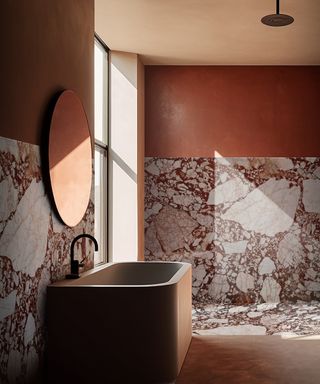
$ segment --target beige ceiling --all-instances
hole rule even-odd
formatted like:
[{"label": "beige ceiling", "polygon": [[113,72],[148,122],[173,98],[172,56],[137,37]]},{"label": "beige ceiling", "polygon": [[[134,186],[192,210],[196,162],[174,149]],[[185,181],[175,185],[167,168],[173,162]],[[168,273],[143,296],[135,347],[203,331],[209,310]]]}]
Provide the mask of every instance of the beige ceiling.
[{"label": "beige ceiling", "polygon": [[140,53],[145,64],[199,64],[228,65],[320,65],[320,0],[280,0],[280,11],[294,17],[295,21],[291,26],[273,28],[263,25],[259,20],[266,14],[275,13],[275,0],[95,0],[95,27],[98,34],[112,50]]}]

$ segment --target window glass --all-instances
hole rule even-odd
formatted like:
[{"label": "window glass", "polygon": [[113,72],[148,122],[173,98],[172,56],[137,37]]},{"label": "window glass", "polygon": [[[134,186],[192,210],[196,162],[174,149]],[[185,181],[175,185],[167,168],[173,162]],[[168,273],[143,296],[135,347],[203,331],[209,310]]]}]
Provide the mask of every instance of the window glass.
[{"label": "window glass", "polygon": [[95,127],[95,138],[103,142],[104,118],[103,106],[104,102],[104,94],[103,90],[104,80],[103,82],[104,75],[103,70],[104,64],[103,66],[104,60],[104,54],[101,47],[96,42],[94,52],[94,80],[95,78],[94,87],[94,105]]},{"label": "window glass", "polygon": [[108,50],[96,39],[94,50],[94,93],[95,143],[95,168],[94,172],[95,194],[95,236],[99,245],[99,251],[95,253],[94,264],[99,264],[107,261],[107,205],[108,187],[107,182],[108,156],[108,150],[107,146],[108,140],[108,56]]},{"label": "window glass", "polygon": [[98,242],[99,246],[99,251],[95,252],[95,256],[94,263],[97,264],[104,262],[105,243],[104,238],[105,226],[104,219],[107,215],[105,196],[105,187],[104,185],[106,168],[105,170],[105,158],[104,151],[98,148],[95,151],[95,208],[95,236]]}]

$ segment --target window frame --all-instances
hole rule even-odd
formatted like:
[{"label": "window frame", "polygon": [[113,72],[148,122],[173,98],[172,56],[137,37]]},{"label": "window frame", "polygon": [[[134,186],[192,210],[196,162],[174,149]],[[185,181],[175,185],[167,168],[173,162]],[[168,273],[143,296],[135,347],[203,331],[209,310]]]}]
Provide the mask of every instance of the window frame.
[{"label": "window frame", "polygon": [[110,50],[96,32],[94,35],[94,48],[97,43],[103,50],[107,58],[107,66],[103,70],[104,77],[103,82],[103,96],[104,100],[103,117],[103,142],[95,137],[94,138],[94,156],[97,150],[103,156],[103,160],[101,182],[102,193],[100,197],[102,201],[100,209],[100,225],[102,225],[102,230],[100,230],[100,248],[102,252],[101,259],[98,263],[93,262],[95,267],[109,262],[109,187],[109,149],[110,127]]}]

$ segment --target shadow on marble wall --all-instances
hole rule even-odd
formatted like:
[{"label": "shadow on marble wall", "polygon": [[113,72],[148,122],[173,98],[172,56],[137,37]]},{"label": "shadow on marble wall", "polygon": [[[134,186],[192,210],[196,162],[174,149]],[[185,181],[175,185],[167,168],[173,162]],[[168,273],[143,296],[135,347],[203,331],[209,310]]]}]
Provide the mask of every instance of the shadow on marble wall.
[{"label": "shadow on marble wall", "polygon": [[[28,383],[44,382],[42,377],[45,360],[45,309],[46,287],[52,282],[63,278],[70,268],[69,249],[71,241],[76,235],[85,232],[93,235],[94,229],[94,220],[93,193],[86,213],[83,219],[76,227],[72,228],[63,225],[53,210],[44,187],[39,146],[29,144],[5,138],[0,138],[0,296],[0,382],[4,384],[21,382]],[[93,255],[91,247],[86,250],[86,241],[77,243],[79,253],[87,256],[84,269],[90,269],[93,265]]]},{"label": "shadow on marble wall", "polygon": [[147,260],[183,260],[193,264],[193,302],[239,304],[267,302],[289,302],[318,300],[320,296],[320,158],[211,158],[145,158],[145,255]]}]

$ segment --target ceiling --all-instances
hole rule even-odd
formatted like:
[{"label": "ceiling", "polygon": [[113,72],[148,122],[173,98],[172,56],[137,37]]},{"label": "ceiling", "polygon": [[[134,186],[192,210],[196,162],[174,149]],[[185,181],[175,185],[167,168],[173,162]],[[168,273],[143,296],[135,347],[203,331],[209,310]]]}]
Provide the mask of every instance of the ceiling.
[{"label": "ceiling", "polygon": [[274,12],[276,0],[95,0],[95,27],[98,34],[112,50],[132,52],[140,54],[145,64],[162,64],[209,65],[320,65],[320,0],[280,0],[280,12],[293,16],[295,20],[293,24],[283,27],[267,27],[260,22],[261,17]]}]

